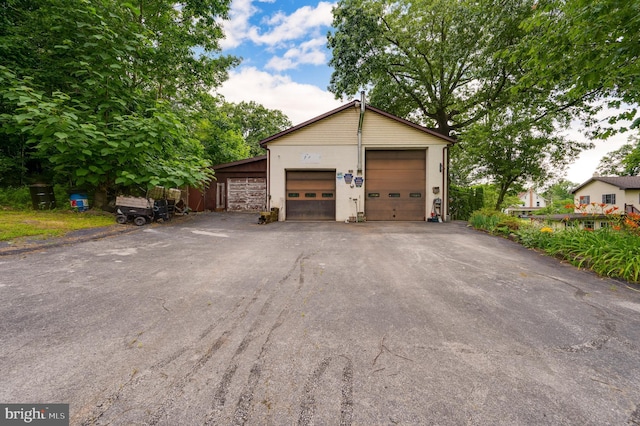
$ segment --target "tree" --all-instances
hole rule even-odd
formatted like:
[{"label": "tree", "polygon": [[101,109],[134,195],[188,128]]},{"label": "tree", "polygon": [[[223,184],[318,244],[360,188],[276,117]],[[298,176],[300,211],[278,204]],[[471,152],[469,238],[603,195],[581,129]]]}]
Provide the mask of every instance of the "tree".
[{"label": "tree", "polygon": [[573,182],[569,181],[565,179],[561,179],[556,182],[550,185],[544,190],[542,195],[544,196],[546,200],[552,202],[570,199],[574,199],[571,191],[579,185]]},{"label": "tree", "polygon": [[[514,96],[511,91],[524,71],[518,62],[505,55],[521,36],[520,23],[532,13],[529,1],[500,2],[491,0],[473,1],[422,0],[418,1],[340,0],[334,10],[334,33],[328,35],[328,43],[334,54],[330,62],[334,68],[329,89],[338,96],[355,94],[361,88],[368,86],[371,103],[392,113],[436,128],[441,133],[448,136],[461,131],[495,109],[501,109],[513,103],[523,103],[522,95]],[[530,104],[535,95],[540,100],[545,98],[532,91],[526,95]]]},{"label": "tree", "polygon": [[[226,77],[228,68],[238,62],[235,58],[215,56],[222,33],[216,18],[225,16],[229,1],[189,0],[179,4],[163,0],[140,0],[135,4],[110,0],[72,0],[65,2],[46,0],[37,3],[11,0],[0,16],[0,56],[6,58],[0,71],[0,117],[3,139],[15,145],[23,138],[34,157],[52,168],[58,179],[66,179],[76,185],[92,186],[104,194],[108,187],[198,184],[209,174],[203,148],[193,137],[188,120],[193,115],[191,97],[218,84]],[[194,48],[202,49],[203,54],[194,57]]]},{"label": "tree", "polygon": [[206,157],[212,165],[222,164],[248,158],[250,155],[250,147],[245,141],[240,131],[224,110],[226,105],[223,100],[214,97],[209,94],[202,94],[197,97],[198,100],[194,115],[191,120],[194,124],[194,135],[204,147]]},{"label": "tree", "polygon": [[591,144],[573,142],[554,134],[553,122],[549,120],[540,120],[533,122],[529,119],[528,110],[511,110],[507,113],[501,114],[494,111],[468,129],[455,147],[458,156],[456,165],[468,171],[471,180],[478,181],[483,179],[494,183],[498,189],[495,208],[499,209],[510,189],[514,187],[524,187],[525,183],[541,184],[552,178],[576,157],[580,151],[587,148]]},{"label": "tree", "polygon": [[635,176],[640,174],[640,138],[637,136],[630,136],[629,141],[618,149],[610,152],[601,159],[596,170],[600,175],[609,176]]},{"label": "tree", "polygon": [[455,136],[459,141],[452,151],[452,177],[454,185],[467,186],[480,180],[494,182],[499,188],[496,204],[498,209],[509,191],[528,182],[540,182],[550,176],[549,167],[564,167],[579,151],[590,145],[568,141],[557,135],[556,129],[569,126],[572,118],[581,111],[592,113],[589,94],[560,90],[557,84],[536,81],[540,69],[522,51],[518,57],[513,51],[529,42],[534,31],[525,25],[538,13],[530,1],[472,0],[449,1],[443,0],[394,1],[354,0],[340,0],[334,12],[334,33],[327,36],[334,55],[330,62],[335,68],[329,89],[337,95],[352,95],[363,87],[369,87],[372,104],[403,117],[437,129],[442,134]]},{"label": "tree", "polygon": [[265,154],[266,150],[259,145],[260,141],[270,136],[280,132],[292,126],[291,122],[285,114],[278,110],[271,110],[255,102],[241,102],[237,104],[229,103],[225,103],[223,107],[223,111],[229,119],[241,133],[244,140],[250,148],[250,156],[256,156]]},{"label": "tree", "polygon": [[565,179],[561,179],[550,185],[544,190],[542,194],[547,202],[547,206],[539,210],[536,214],[542,215],[545,214],[559,214],[574,213],[574,198],[571,191],[579,185]]},{"label": "tree", "polygon": [[[606,128],[595,128],[600,137],[627,129],[621,120],[630,120],[633,128],[640,125],[637,107],[640,102],[640,14],[640,0],[623,1],[615,0],[546,0],[533,4],[534,13],[522,23],[527,35],[512,52],[512,59],[519,60],[526,57],[526,67],[532,70],[519,83],[525,86],[544,86],[554,88],[558,105],[562,103],[562,99],[576,99],[583,97],[620,109],[620,113],[611,116]],[[588,112],[593,115],[599,109],[595,108]]]}]

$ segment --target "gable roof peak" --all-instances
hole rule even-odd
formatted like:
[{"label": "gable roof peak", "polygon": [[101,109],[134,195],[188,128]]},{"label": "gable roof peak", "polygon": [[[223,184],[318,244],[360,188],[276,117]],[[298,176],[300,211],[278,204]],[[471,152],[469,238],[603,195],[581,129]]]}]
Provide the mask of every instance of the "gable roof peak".
[{"label": "gable roof peak", "polygon": [[605,183],[615,186],[622,190],[631,189],[640,189],[640,176],[598,176],[594,175],[594,176],[585,182],[574,189],[571,193],[574,193],[580,189],[591,183],[595,181],[599,181]]},{"label": "gable roof peak", "polygon": [[[283,136],[296,131],[353,107],[360,108],[361,101],[357,99],[332,110],[297,125],[278,133],[268,137],[258,143],[263,147],[267,144]],[[365,111],[370,111],[391,119],[423,132],[442,139],[451,144],[455,144],[455,139],[444,135],[432,129],[425,127],[402,118],[372,106],[369,104],[365,104]]]}]

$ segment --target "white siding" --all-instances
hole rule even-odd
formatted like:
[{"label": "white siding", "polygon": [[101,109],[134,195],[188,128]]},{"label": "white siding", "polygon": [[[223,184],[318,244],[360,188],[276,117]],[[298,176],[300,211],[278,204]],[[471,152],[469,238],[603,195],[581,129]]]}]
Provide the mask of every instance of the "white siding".
[{"label": "white siding", "polygon": [[[580,205],[580,198],[586,196],[590,196],[590,204],[586,208],[587,213],[603,213],[603,211],[612,207],[618,207],[615,213],[624,213],[625,204],[632,204],[638,207],[638,202],[639,190],[630,190],[626,191],[620,189],[616,186],[600,181],[594,180],[578,190],[574,195],[574,201],[576,205]],[[615,194],[615,204],[608,204],[602,208],[600,205],[603,201],[602,196],[605,194]],[[576,208],[577,213],[582,211]]]},{"label": "white siding", "polygon": [[[357,211],[364,211],[365,194],[364,188],[345,183],[344,174],[351,173],[356,177],[358,161],[357,136],[359,116],[359,109],[353,108],[347,109],[283,136],[268,143],[269,155],[269,207],[279,207],[281,221],[286,217],[285,206],[285,171],[306,169],[329,170],[336,172],[336,221],[345,221],[351,216],[356,216]],[[433,199],[443,197],[443,149],[448,143],[442,139],[372,111],[368,110],[365,114],[362,132],[362,167],[364,180],[365,160],[364,150],[369,149],[426,149],[426,188],[425,207],[427,212],[431,211]],[[438,187],[440,191],[437,195],[433,193],[433,187]]]}]

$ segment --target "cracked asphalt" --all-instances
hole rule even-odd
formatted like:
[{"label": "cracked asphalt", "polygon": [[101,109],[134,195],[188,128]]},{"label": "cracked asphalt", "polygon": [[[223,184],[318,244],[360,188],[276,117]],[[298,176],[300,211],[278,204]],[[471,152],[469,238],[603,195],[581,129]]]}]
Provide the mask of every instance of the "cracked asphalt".
[{"label": "cracked asphalt", "polygon": [[513,242],[471,230],[460,223],[275,223],[258,226],[256,214],[200,214],[186,221],[143,227],[127,233],[0,256],[0,403],[69,403],[72,425],[273,425],[292,424],[577,425],[640,425],[640,293],[637,288],[597,276],[526,249]]}]

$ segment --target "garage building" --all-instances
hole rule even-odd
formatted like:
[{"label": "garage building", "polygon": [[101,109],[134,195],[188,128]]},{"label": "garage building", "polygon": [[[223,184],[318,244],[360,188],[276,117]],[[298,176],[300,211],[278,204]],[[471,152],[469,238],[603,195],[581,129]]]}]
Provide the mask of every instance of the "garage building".
[{"label": "garage building", "polygon": [[259,211],[264,210],[266,205],[267,156],[261,156],[213,166],[216,179],[210,181],[205,189],[190,188],[189,197],[189,207],[194,211]]},{"label": "garage building", "polygon": [[448,184],[448,148],[455,142],[451,138],[368,105],[361,101],[354,101],[320,116],[265,139],[260,144],[267,149],[267,200],[269,208],[279,207],[280,220],[343,221],[359,219],[389,221],[423,221],[433,217],[446,221]]}]

